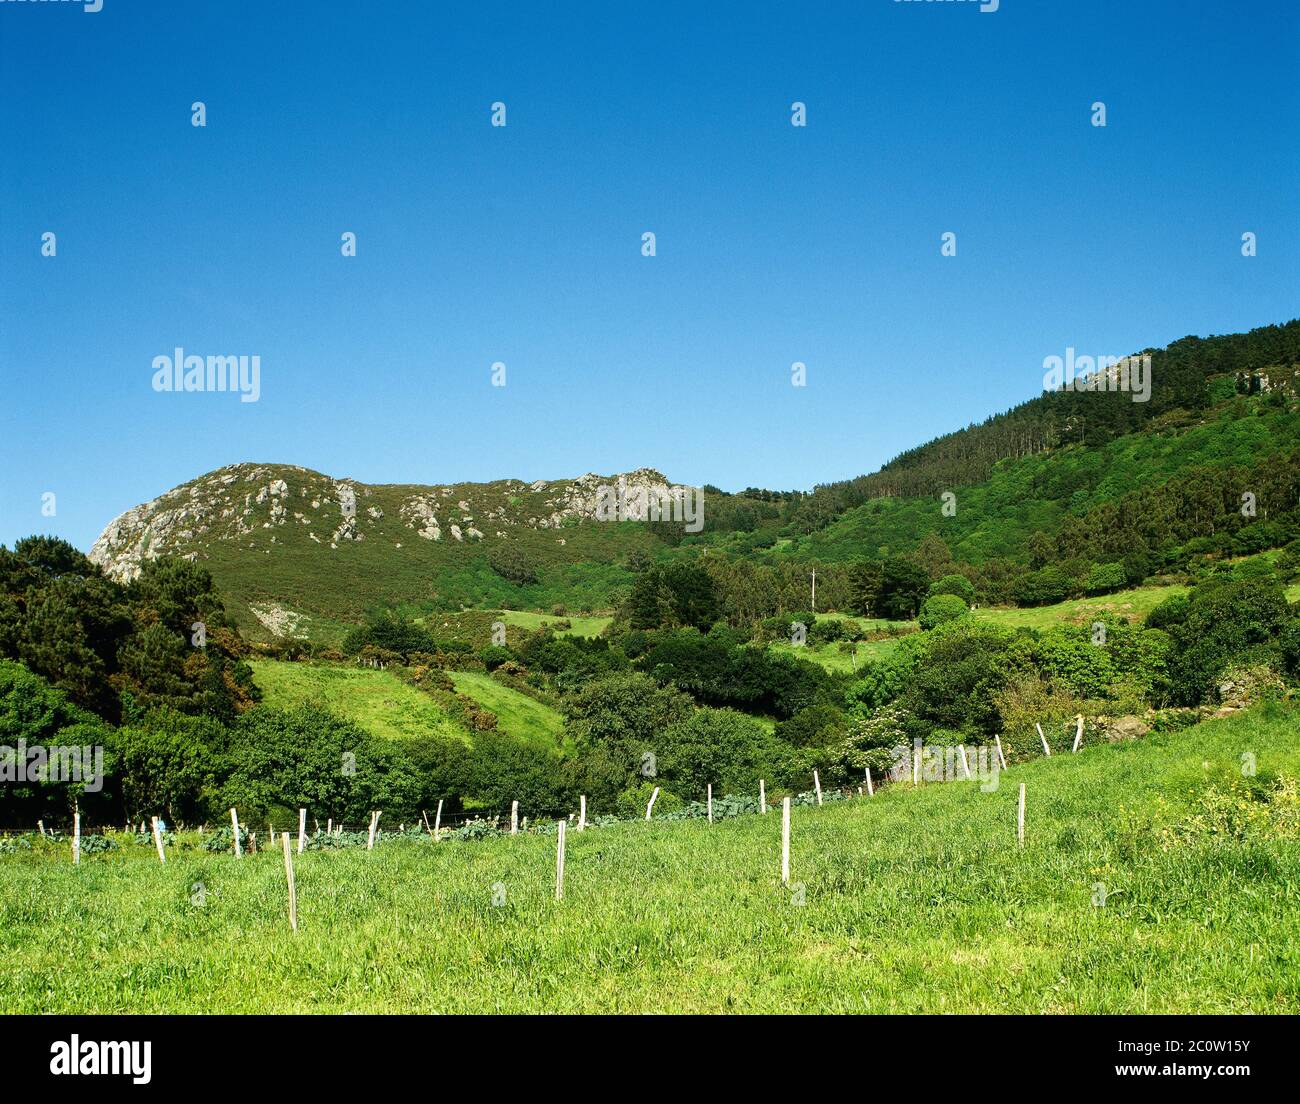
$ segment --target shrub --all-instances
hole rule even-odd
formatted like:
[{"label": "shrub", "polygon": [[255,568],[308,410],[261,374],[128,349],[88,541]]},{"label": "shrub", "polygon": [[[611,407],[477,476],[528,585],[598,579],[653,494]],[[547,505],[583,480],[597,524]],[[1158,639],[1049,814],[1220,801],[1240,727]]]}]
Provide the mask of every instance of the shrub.
[{"label": "shrub", "polygon": [[962,599],[968,607],[974,602],[975,594],[975,587],[964,575],[950,574],[944,576],[930,586],[928,596],[951,595]]},{"label": "shrub", "polygon": [[1021,577],[1012,587],[1012,594],[1018,606],[1033,606],[1059,603],[1067,598],[1071,591],[1071,584],[1062,571],[1053,565]]},{"label": "shrub", "polygon": [[1123,564],[1119,563],[1094,564],[1087,577],[1084,590],[1090,595],[1100,595],[1123,589],[1128,583],[1128,577]]},{"label": "shrub", "polygon": [[920,611],[918,622],[922,630],[931,630],[942,624],[956,620],[967,615],[969,611],[967,604],[961,597],[951,594],[941,594],[928,597]]},{"label": "shrub", "polygon": [[687,719],[665,729],[652,743],[660,778],[677,793],[702,794],[710,782],[716,791],[755,789],[759,778],[775,779],[786,777],[789,765],[788,748],[755,719],[729,709],[702,708]]},{"label": "shrub", "polygon": [[775,736],[795,747],[822,747],[839,741],[845,734],[847,722],[846,714],[833,704],[823,702],[808,707],[796,713],[789,719],[778,723],[775,727]]}]

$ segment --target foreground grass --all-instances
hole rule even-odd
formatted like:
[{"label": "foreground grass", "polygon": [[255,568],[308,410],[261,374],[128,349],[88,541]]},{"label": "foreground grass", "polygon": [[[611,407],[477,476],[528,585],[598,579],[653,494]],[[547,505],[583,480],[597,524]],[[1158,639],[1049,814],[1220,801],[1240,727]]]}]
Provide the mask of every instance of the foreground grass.
[{"label": "foreground grass", "polygon": [[[145,847],[70,865],[65,851],[0,857],[0,1008],[13,1012],[721,1012],[1300,1012],[1300,843],[1295,839],[1196,833],[1162,846],[1161,827],[1187,824],[1206,793],[1240,782],[1241,755],[1256,756],[1259,785],[1300,772],[1297,715],[1280,711],[1212,722],[1182,733],[1032,762],[1009,771],[992,794],[966,782],[889,790],[871,798],[793,811],[792,886],[779,879],[780,814],[718,822],[634,823],[569,835],[565,900],[553,900],[555,838],[531,834],[467,844],[387,840],[374,852],[308,853],[296,859],[301,931],[288,931],[283,863],[277,852],[243,858],[179,851],[162,867]],[[1015,806],[1022,780],[1028,795],[1026,847],[1015,846]]]},{"label": "foreground grass", "polygon": [[263,690],[265,703],[280,708],[290,708],[303,702],[318,702],[377,736],[399,740],[436,735],[467,740],[467,734],[429,697],[388,671],[371,668],[250,659],[256,684]]}]

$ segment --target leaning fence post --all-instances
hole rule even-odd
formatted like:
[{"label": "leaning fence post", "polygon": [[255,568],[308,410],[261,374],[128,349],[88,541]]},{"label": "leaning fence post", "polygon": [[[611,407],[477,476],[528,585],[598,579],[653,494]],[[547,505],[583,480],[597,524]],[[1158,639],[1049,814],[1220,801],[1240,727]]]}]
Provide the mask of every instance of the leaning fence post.
[{"label": "leaning fence post", "polygon": [[152,832],[160,861],[164,866],[166,860],[161,836],[158,824],[158,820],[157,816],[152,816]]},{"label": "leaning fence post", "polygon": [[43,840],[46,836],[46,832],[44,827],[43,820],[38,820],[38,827]]},{"label": "leaning fence post", "polygon": [[783,800],[782,823],[782,858],[781,862],[782,880],[784,884],[789,884],[790,862],[790,799],[787,795]]},{"label": "leaning fence post", "polygon": [[651,818],[651,814],[653,806],[660,792],[659,787],[655,787],[649,800],[647,807],[645,820],[649,821]]},{"label": "leaning fence post", "polygon": [[443,799],[439,799],[435,816],[434,833],[435,842],[439,841],[440,833],[440,824],[443,805]]},{"label": "leaning fence post", "polygon": [[1017,828],[1018,846],[1024,847],[1024,829],[1026,786],[1022,781],[1019,786],[1018,813]]},{"label": "leaning fence post", "polygon": [[822,806],[822,793],[818,771],[815,769],[813,773],[814,782],[815,786],[816,798],[818,806]]},{"label": "leaning fence post", "polygon": [[234,853],[237,858],[242,856],[242,849],[240,841],[239,825],[236,808],[232,807],[230,811],[234,841],[233,845],[234,849]]},{"label": "leaning fence post", "polygon": [[1046,756],[1051,757],[1051,750],[1042,729],[1041,724],[1036,723],[1036,727]]},{"label": "leaning fence post", "polygon": [[965,748],[964,745],[959,745],[960,754],[965,777],[969,779],[971,775]]},{"label": "leaning fence post", "polygon": [[1002,771],[1007,769],[1007,765],[1000,740],[1000,736],[995,734],[995,743],[1001,766]]},{"label": "leaning fence post", "polygon": [[1081,713],[1076,719],[1076,735],[1072,751],[1077,753],[1083,739],[1084,723]]},{"label": "leaning fence post", "polygon": [[378,822],[381,814],[379,811],[372,811],[372,815],[369,830],[367,850],[373,850]]},{"label": "leaning fence post", "polygon": [[561,819],[557,824],[557,855],[556,878],[556,900],[563,900],[563,889],[565,862],[565,854],[567,822]]},{"label": "leaning fence post", "polygon": [[299,855],[303,852],[305,840],[306,812],[306,808],[299,808],[299,826],[297,846],[297,851]]},{"label": "leaning fence post", "polygon": [[290,846],[289,833],[284,831],[281,835],[288,890],[289,915],[291,928],[295,933],[298,929],[297,920],[295,879]]}]

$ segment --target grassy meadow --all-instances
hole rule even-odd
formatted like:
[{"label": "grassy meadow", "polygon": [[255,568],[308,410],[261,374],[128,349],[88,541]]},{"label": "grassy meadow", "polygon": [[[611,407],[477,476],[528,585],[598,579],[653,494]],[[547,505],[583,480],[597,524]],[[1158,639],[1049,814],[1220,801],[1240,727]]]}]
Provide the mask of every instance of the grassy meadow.
[{"label": "grassy meadow", "polygon": [[[151,848],[133,845],[71,865],[66,843],[0,857],[0,1007],[10,1012],[723,1012],[1295,1013],[1300,1011],[1300,749],[1296,713],[1276,707],[1115,746],[1095,746],[1013,767],[991,793],[970,782],[891,787],[876,796],[792,811],[792,885],[780,884],[780,813],[721,821],[628,822],[568,835],[565,898],[554,900],[555,836],[533,833],[466,843],[388,837],[375,848],[295,855],[300,931],[288,930],[284,862],[278,850],[243,857],[174,848],[163,867]],[[1016,801],[1019,782],[1027,785],[1026,846],[1016,847]],[[1240,773],[1247,752],[1258,765],[1253,778]]]},{"label": "grassy meadow", "polygon": [[448,672],[458,692],[472,698],[481,706],[497,716],[499,729],[525,740],[547,746],[559,746],[564,740],[564,719],[557,710],[499,682],[484,672],[454,671]]},{"label": "grassy meadow", "polygon": [[[1041,630],[1064,624],[1085,625],[1101,615],[1112,615],[1140,623],[1153,608],[1168,597],[1188,594],[1188,587],[1177,585],[1137,587],[1104,596],[1068,600],[1060,603],[1036,607],[983,607],[972,610],[972,617],[1014,629],[1022,627]],[[793,646],[787,640],[770,644],[771,650],[816,662],[828,670],[837,673],[852,673],[855,669],[855,657],[841,647],[839,642]],[[902,636],[857,642],[855,654],[857,666],[884,658],[897,646]],[[868,632],[882,631],[891,623],[880,619],[866,618],[838,613],[818,613],[818,619],[854,622]],[[1300,598],[1300,585],[1287,592],[1292,602]],[[898,628],[916,630],[916,622],[896,622]]]},{"label": "grassy meadow", "polygon": [[466,733],[430,697],[388,671],[356,666],[305,663],[255,659],[250,661],[256,683],[263,691],[265,703],[278,708],[290,708],[304,702],[320,703],[375,735],[400,740],[437,734],[465,739]]},{"label": "grassy meadow", "polygon": [[[566,615],[562,617],[529,611],[503,610],[498,615],[507,626],[516,626],[527,631],[532,631],[550,626],[557,635],[569,635],[586,638],[599,636],[612,620],[612,615]],[[570,623],[571,627],[566,629],[556,627],[558,623],[566,620]]]},{"label": "grassy meadow", "polygon": [[[433,735],[452,735],[472,742],[472,735],[439,707],[437,702],[390,671],[351,665],[258,660],[251,661],[256,683],[263,691],[265,704],[286,709],[307,701],[321,704],[375,735],[398,740]],[[560,746],[563,736],[563,717],[551,707],[498,682],[483,672],[449,672],[457,690],[497,716],[500,730],[545,747]]]}]

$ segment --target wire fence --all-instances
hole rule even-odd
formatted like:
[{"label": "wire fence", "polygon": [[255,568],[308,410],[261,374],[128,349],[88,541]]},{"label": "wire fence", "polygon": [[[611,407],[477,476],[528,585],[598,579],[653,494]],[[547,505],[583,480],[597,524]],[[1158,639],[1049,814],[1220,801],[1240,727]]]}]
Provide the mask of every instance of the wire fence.
[{"label": "wire fence", "polygon": [[[434,815],[425,810],[416,818],[385,824],[382,819],[375,835],[390,835],[410,829],[430,832],[436,823],[440,832],[451,832],[467,824],[485,824],[500,829],[509,827],[512,819],[509,811],[503,813],[484,810],[461,810]],[[355,822],[310,814],[305,838],[310,839],[330,832],[354,834],[369,833],[371,821]],[[45,821],[29,827],[0,827],[0,838],[38,835],[69,839],[77,829],[70,817],[66,823]],[[80,832],[81,838],[118,832],[133,835],[152,834],[151,818],[121,824],[89,824],[82,813]],[[259,834],[263,827],[277,836],[287,833],[295,839],[300,826],[296,817],[286,826],[272,820],[259,825],[240,817],[240,829],[250,834]],[[167,834],[197,833],[205,835],[231,827],[225,821],[214,824],[160,823],[160,828]],[[521,811],[519,817],[520,832],[527,823],[549,825],[558,820],[578,821],[579,813],[575,810],[565,815],[546,813],[531,817]],[[866,780],[859,786],[823,786],[823,795],[838,800],[866,795]],[[891,769],[872,781],[875,791],[906,778],[907,767]],[[736,798],[755,799],[753,794],[728,794],[713,798],[718,807]],[[784,791],[774,790],[767,794],[768,808],[779,806]],[[589,822],[607,815],[588,811]],[[696,800],[690,804],[703,805],[702,801]]]}]

